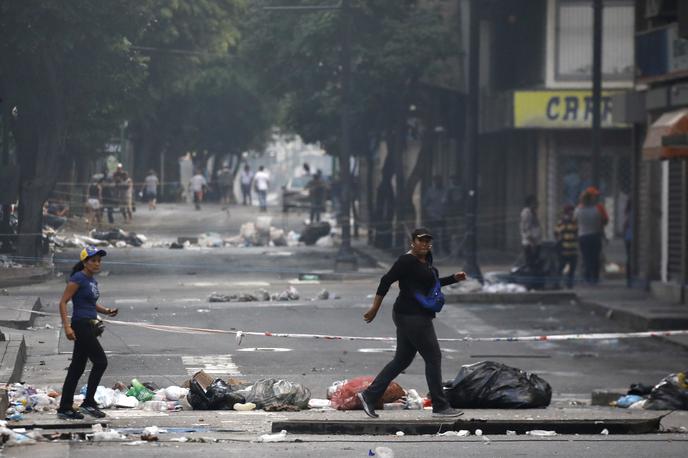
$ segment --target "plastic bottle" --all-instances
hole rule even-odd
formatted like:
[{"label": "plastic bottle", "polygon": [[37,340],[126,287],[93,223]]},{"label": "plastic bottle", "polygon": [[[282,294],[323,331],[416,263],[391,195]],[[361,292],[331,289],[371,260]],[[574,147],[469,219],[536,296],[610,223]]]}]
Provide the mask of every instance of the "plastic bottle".
[{"label": "plastic bottle", "polygon": [[168,411],[168,401],[158,401],[152,400],[150,401],[146,401],[143,406],[143,410],[150,411],[164,412]]},{"label": "plastic bottle", "polygon": [[143,402],[150,401],[154,397],[154,393],[141,384],[135,377],[132,381],[132,387],[126,392],[127,396],[132,396],[136,397],[139,401]]}]

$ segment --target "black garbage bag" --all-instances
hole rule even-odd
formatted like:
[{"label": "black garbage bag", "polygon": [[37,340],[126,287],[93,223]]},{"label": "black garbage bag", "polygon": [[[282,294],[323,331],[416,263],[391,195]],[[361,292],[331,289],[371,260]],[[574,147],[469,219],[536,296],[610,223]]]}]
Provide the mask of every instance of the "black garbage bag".
[{"label": "black garbage bag", "polygon": [[688,387],[685,374],[681,372],[676,374],[670,374],[657,384],[652,390],[644,407],[645,409],[656,410],[688,410]]},{"label": "black garbage bag", "polygon": [[189,392],[187,395],[187,400],[191,406],[195,410],[211,410],[210,403],[205,391],[195,379],[191,379]]},{"label": "black garbage bag", "polygon": [[483,361],[470,365],[463,365],[454,380],[445,384],[445,392],[452,407],[461,408],[531,408],[545,407],[550,404],[552,392],[550,384],[538,376],[500,363],[489,361]]},{"label": "black garbage bag", "polygon": [[230,386],[221,379],[217,379],[210,385],[209,385],[206,391],[206,396],[212,410],[232,410],[235,403],[244,403],[245,399],[241,394],[234,392]]},{"label": "black garbage bag", "polygon": [[316,222],[306,226],[299,237],[299,241],[303,242],[307,245],[314,245],[318,239],[329,234],[330,234],[331,228],[330,224],[327,222]]}]

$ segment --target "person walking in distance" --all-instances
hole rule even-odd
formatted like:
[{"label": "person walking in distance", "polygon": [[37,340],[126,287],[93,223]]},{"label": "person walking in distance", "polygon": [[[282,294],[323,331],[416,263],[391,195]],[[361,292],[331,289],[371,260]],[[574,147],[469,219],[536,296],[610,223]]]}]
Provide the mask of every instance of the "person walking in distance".
[{"label": "person walking in distance", "polygon": [[542,232],[537,213],[538,205],[537,198],[533,195],[528,195],[525,200],[525,205],[520,214],[520,228],[521,240],[524,253],[525,261],[529,274],[537,276],[540,270],[540,247],[542,239]]},{"label": "person walking in distance", "polygon": [[309,194],[310,206],[310,223],[320,222],[321,218],[321,214],[325,209],[326,184],[322,178],[322,173],[319,169],[307,185]]},{"label": "person walking in distance", "polygon": [[89,184],[87,192],[86,211],[86,216],[89,222],[97,227],[101,222],[102,195],[101,180],[94,180]]},{"label": "person walking in distance", "polygon": [[242,203],[244,206],[248,205],[252,205],[251,186],[254,178],[253,174],[250,169],[250,167],[247,163],[240,174],[240,183],[242,195]]},{"label": "person walking in distance", "polygon": [[201,202],[203,201],[203,197],[204,191],[207,186],[207,182],[205,178],[201,173],[200,169],[197,169],[195,175],[190,179],[189,184],[189,190],[193,195],[194,204],[196,210],[201,210]]},{"label": "person walking in distance", "polygon": [[559,259],[559,273],[561,277],[568,266],[568,271],[566,279],[566,285],[569,289],[573,288],[578,257],[578,229],[577,224],[573,216],[574,208],[572,204],[566,204],[563,209],[563,213],[556,226],[554,231],[556,236]]},{"label": "person walking in distance", "polygon": [[452,408],[443,391],[441,369],[441,352],[432,321],[435,317],[435,312],[425,307],[422,299],[438,286],[444,286],[465,280],[467,275],[463,272],[458,272],[450,276],[439,278],[438,272],[432,263],[433,259],[431,250],[433,237],[427,229],[419,228],[412,231],[410,251],[399,257],[389,271],[381,278],[372,306],[362,315],[367,324],[374,320],[391,285],[398,280],[400,292],[394,304],[393,319],[396,326],[396,352],[393,360],[384,367],[369,387],[357,395],[367,415],[374,418],[379,416],[374,412],[374,406],[381,398],[390,383],[412,363],[416,353],[420,353],[425,362],[425,374],[432,401],[434,416],[447,417],[461,416],[462,412]]},{"label": "person walking in distance", "polygon": [[253,178],[255,188],[259,199],[260,211],[265,212],[267,211],[267,193],[269,188],[270,180],[270,176],[268,171],[262,166],[260,166],[258,171]]},{"label": "person walking in distance", "polygon": [[606,211],[598,205],[598,192],[595,188],[590,187],[581,194],[580,205],[574,210],[574,218],[577,223],[578,229],[578,239],[583,262],[584,272],[584,278],[586,282],[591,285],[595,285],[599,282],[600,266],[600,257],[602,246],[603,230],[607,220]]},{"label": "person walking in distance", "polygon": [[[96,390],[107,367],[107,358],[98,338],[103,329],[98,326],[98,312],[114,317],[119,311],[99,305],[99,293],[98,284],[94,277],[101,269],[102,258],[107,254],[104,250],[89,246],[80,251],[80,260],[74,267],[59,304],[59,310],[66,338],[74,343],[72,358],[63,386],[61,401],[56,415],[62,419],[82,419],[84,414],[97,418],[102,418],[106,415],[99,410],[95,398]],[[88,380],[86,396],[78,411],[73,409],[74,394],[80,378],[84,372],[88,359],[93,364]],[[67,315],[67,303],[71,300],[73,307],[71,322]]]},{"label": "person walking in distance", "polygon": [[223,210],[227,210],[229,206],[230,202],[230,193],[232,181],[232,173],[227,164],[224,164],[217,174],[217,183],[219,188],[220,198]]},{"label": "person walking in distance", "polygon": [[144,182],[143,191],[144,197],[147,201],[149,210],[155,210],[157,203],[157,188],[159,184],[159,181],[154,170],[150,169],[148,174],[145,178]]}]

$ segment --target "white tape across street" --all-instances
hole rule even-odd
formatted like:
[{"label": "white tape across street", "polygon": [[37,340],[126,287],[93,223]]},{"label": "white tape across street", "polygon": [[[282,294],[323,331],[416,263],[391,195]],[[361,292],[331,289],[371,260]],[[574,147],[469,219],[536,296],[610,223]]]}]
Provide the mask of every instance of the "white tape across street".
[{"label": "white tape across street", "polygon": [[[103,319],[107,323],[116,325],[136,327],[165,332],[188,334],[222,334],[235,335],[237,344],[239,346],[245,336],[309,339],[361,341],[374,341],[391,342],[396,341],[396,337],[354,336],[331,335],[299,333],[286,333],[263,331],[252,331],[228,330],[182,326],[177,326]],[[477,337],[468,336],[456,338],[437,338],[441,342],[517,342],[587,340],[602,340],[636,338],[663,337],[688,335],[688,330],[662,330],[660,331],[628,332],[624,333],[589,333],[519,336]],[[28,312],[45,316],[60,316],[56,313],[40,312],[26,309],[8,308],[14,310]]]}]

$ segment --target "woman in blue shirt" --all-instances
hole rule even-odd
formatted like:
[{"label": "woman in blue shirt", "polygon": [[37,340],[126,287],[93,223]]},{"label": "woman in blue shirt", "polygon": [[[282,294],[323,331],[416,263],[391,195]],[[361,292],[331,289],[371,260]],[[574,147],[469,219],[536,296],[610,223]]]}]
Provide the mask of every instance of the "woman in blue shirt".
[{"label": "woman in blue shirt", "polygon": [[[98,312],[114,317],[119,310],[104,307],[97,303],[99,298],[98,284],[94,277],[101,269],[101,258],[107,255],[105,251],[90,246],[83,249],[80,254],[80,261],[75,265],[59,305],[63,326],[67,339],[74,341],[73,355],[63,387],[61,400],[57,415],[63,419],[84,419],[82,412],[97,418],[102,418],[106,415],[98,409],[95,399],[95,393],[107,365],[107,357],[97,338],[95,323]],[[80,412],[73,409],[74,394],[79,380],[84,371],[88,360],[92,361],[92,368],[88,381],[86,397],[80,407]],[[67,316],[67,304],[71,299],[73,307],[71,322]]]}]

